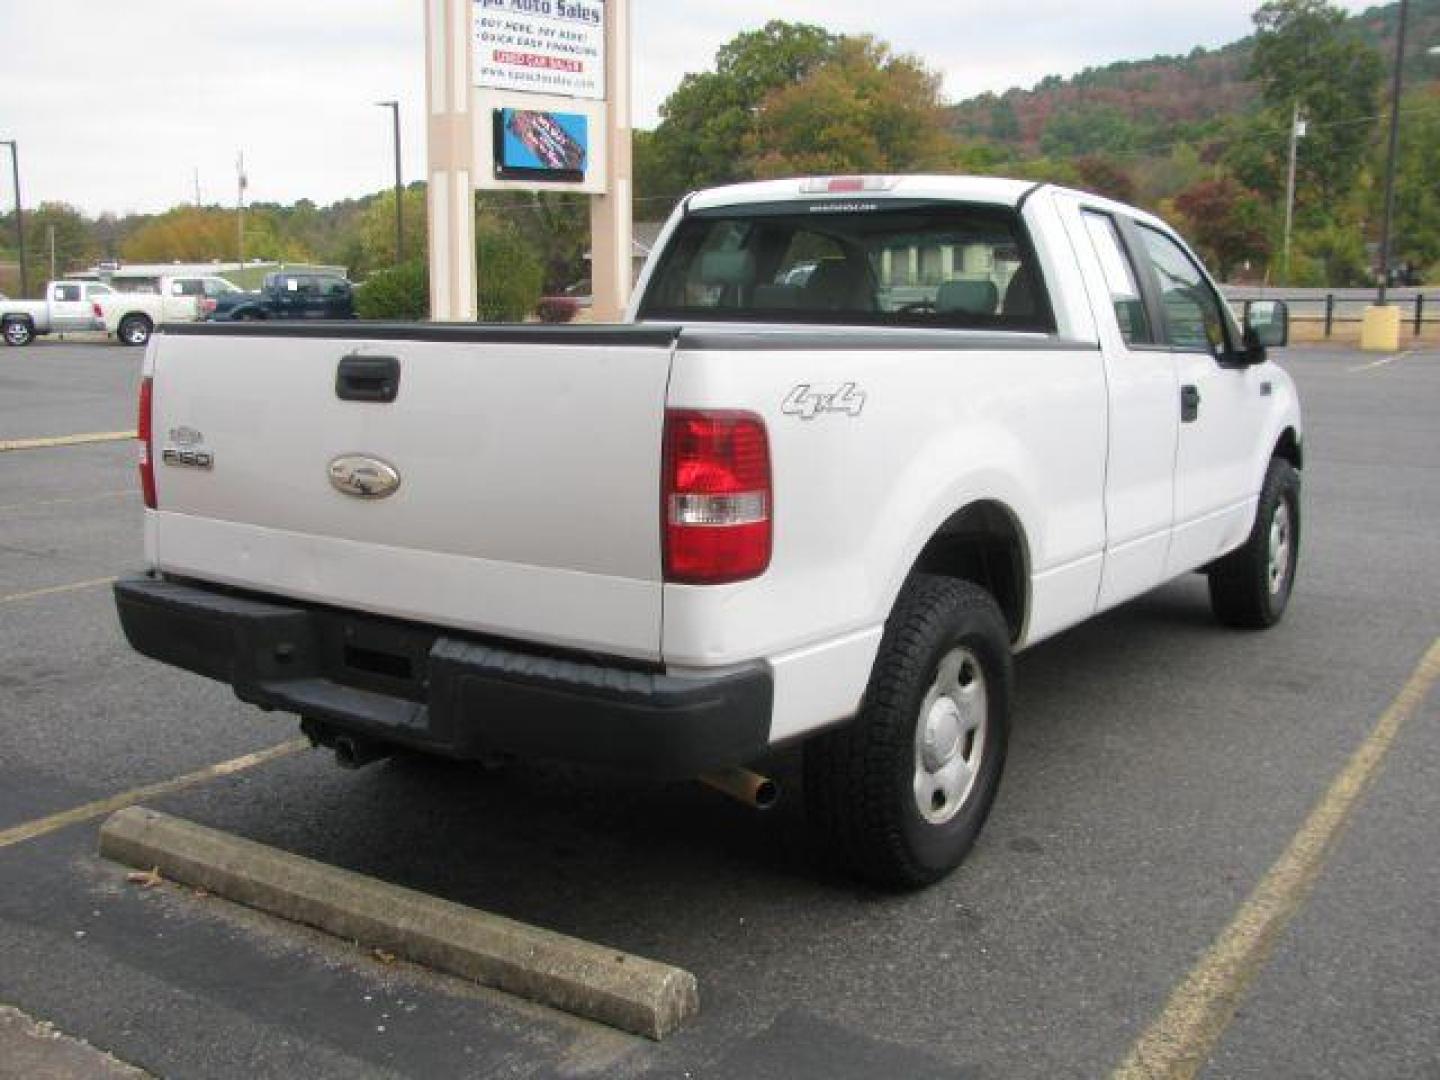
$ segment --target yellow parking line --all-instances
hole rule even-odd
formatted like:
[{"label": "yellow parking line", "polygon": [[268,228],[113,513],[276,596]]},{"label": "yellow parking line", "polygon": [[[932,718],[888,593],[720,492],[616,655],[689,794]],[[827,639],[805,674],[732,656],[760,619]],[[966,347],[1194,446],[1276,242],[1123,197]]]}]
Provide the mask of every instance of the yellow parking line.
[{"label": "yellow parking line", "polygon": [[1149,1026],[1113,1075],[1111,1080],[1179,1080],[1192,1077],[1205,1065],[1247,991],[1262,970],[1282,932],[1306,900],[1337,839],[1371,781],[1376,777],[1402,726],[1417,711],[1440,677],[1440,642],[1436,640],[1395,699],[1325,793],[1279,860],[1273,865],[1205,955],[1173,993],[1159,1017]]},{"label": "yellow parking line", "polygon": [[131,440],[136,438],[136,431],[127,432],[105,432],[16,440],[0,441],[0,452],[38,449]]},{"label": "yellow parking line", "polygon": [[215,764],[170,780],[149,784],[130,791],[0,831],[0,849],[30,840],[67,827],[100,817],[151,798],[174,793],[207,781],[243,772],[310,748],[309,740],[301,738],[293,740],[253,753]]},{"label": "yellow parking line", "polygon": [[118,579],[111,577],[107,577],[13,594],[0,596],[0,604],[12,603],[54,595],[69,593],[112,584]]},{"label": "yellow parking line", "polygon": [[138,489],[123,489],[82,496],[75,496],[55,499],[37,500],[32,502],[0,505],[0,512],[9,512],[22,511],[36,508],[96,501],[127,495],[134,495]]}]

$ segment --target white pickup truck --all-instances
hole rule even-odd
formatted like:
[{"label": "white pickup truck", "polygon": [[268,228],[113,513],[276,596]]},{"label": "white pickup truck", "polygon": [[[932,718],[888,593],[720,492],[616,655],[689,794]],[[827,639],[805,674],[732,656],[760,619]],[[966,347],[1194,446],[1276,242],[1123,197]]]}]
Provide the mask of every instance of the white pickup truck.
[{"label": "white pickup truck", "polygon": [[148,342],[155,327],[168,322],[192,322],[204,317],[213,305],[206,300],[227,291],[239,290],[223,278],[203,276],[162,276],[153,278],[134,280],[111,295],[99,297],[94,309],[107,332],[125,346],[143,346]]},{"label": "white pickup truck", "polygon": [[963,859],[994,800],[1006,751],[1014,653],[1175,577],[1202,570],[1221,623],[1259,629],[1281,618],[1294,582],[1300,538],[1301,418],[1293,381],[1265,355],[1288,336],[1283,304],[1254,304],[1242,329],[1193,254],[1165,224],[1144,212],[1075,191],[1005,180],[913,177],[784,181],[711,190],[687,198],[668,224],[625,326],[567,328],[350,324],[181,325],[156,335],[145,358],[140,408],[147,572],[115,586],[123,630],[141,653],[231,684],[245,702],[298,714],[309,736],[354,766],[401,747],[462,759],[499,755],[568,760],[734,784],[770,749],[804,741],[804,791],[816,834],[856,873],[893,888],[931,883]]},{"label": "white pickup truck", "polygon": [[58,280],[47,283],[43,300],[33,301],[0,299],[0,334],[7,345],[16,347],[28,345],[37,337],[50,334],[103,330],[105,325],[98,309],[98,301],[113,294],[113,288],[103,283],[80,280]]}]

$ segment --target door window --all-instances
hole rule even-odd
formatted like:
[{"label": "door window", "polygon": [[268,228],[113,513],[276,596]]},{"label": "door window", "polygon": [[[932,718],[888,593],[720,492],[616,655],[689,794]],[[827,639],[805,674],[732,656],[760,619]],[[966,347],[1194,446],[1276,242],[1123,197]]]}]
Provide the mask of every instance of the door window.
[{"label": "door window", "polygon": [[1110,293],[1120,331],[1127,345],[1146,345],[1156,343],[1133,267],[1120,239],[1116,224],[1109,215],[1086,210],[1082,217],[1100,262],[1105,281]]},{"label": "door window", "polygon": [[72,284],[61,284],[55,286],[53,290],[53,299],[58,302],[77,302],[81,300],[81,286]]},{"label": "door window", "polygon": [[1202,351],[1218,357],[1224,355],[1228,346],[1225,322],[1219,299],[1197,266],[1179,245],[1167,236],[1151,228],[1141,226],[1138,231],[1157,280],[1170,344],[1175,348],[1187,351]]}]

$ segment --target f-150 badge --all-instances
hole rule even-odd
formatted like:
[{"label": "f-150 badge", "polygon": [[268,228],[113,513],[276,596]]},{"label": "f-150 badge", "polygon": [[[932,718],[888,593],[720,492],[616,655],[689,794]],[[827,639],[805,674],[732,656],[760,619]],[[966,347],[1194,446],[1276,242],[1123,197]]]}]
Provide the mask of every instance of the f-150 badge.
[{"label": "f-150 badge", "polygon": [[814,420],[823,413],[836,413],[845,414],[855,418],[861,415],[867,401],[867,395],[852,382],[846,383],[834,391],[819,390],[808,384],[801,384],[793,389],[782,404],[782,414],[789,416],[795,416],[806,421]]}]

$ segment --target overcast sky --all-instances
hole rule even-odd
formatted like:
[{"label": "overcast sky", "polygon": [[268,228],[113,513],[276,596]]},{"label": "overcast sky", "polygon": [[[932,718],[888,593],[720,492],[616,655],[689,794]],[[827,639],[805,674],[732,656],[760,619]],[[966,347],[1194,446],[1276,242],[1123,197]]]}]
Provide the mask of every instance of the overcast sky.
[{"label": "overcast sky", "polygon": [[[157,210],[194,199],[196,169],[203,201],[233,203],[236,154],[243,148],[253,200],[288,202],[306,196],[322,204],[384,188],[392,178],[389,114],[370,103],[399,97],[406,139],[404,167],[407,180],[423,173],[423,3],[419,0],[248,0],[226,4],[176,0],[0,0],[0,30],[6,43],[0,70],[0,138],[19,140],[25,204],[63,200],[89,211]],[[685,72],[707,68],[721,43],[774,17],[822,24],[835,31],[875,34],[942,71],[950,99],[1031,84],[1048,74],[1072,74],[1088,66],[1224,44],[1248,33],[1256,0],[1169,0],[1152,5],[1128,0],[1027,0],[1023,7],[968,0],[789,0],[782,5],[751,0],[633,0],[638,124],[653,126],[659,105]],[[0,151],[0,200],[13,201],[8,155]],[[1341,0],[1353,12],[1371,5]]]}]

